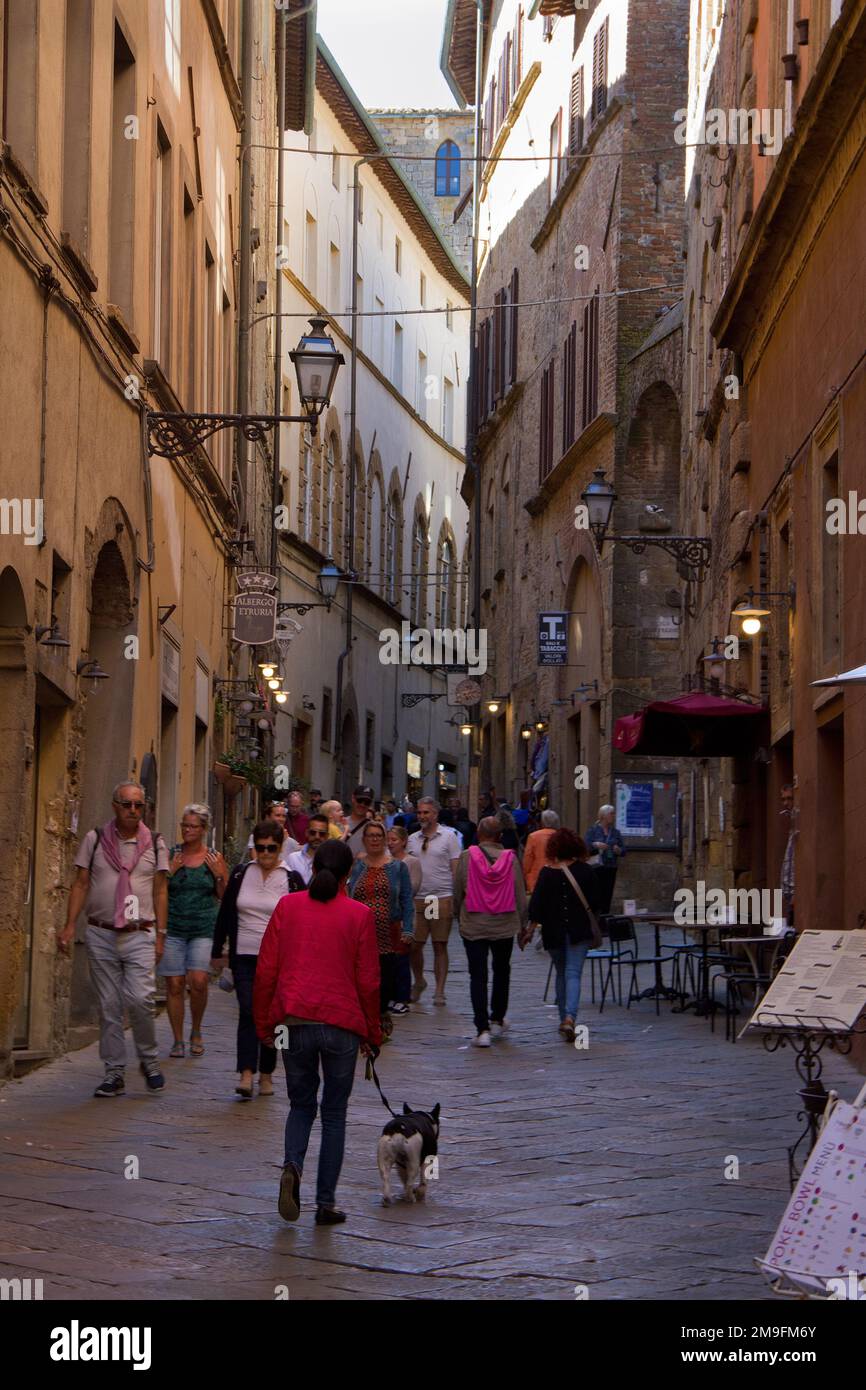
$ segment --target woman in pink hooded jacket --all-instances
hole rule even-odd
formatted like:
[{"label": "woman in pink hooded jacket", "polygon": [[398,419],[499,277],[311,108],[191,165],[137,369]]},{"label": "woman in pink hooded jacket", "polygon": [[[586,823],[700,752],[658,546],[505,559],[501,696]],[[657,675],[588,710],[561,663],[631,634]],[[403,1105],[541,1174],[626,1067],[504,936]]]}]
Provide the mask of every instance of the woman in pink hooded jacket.
[{"label": "woman in pink hooded jacket", "polygon": [[[466,951],[470,976],[470,991],[477,1037],[472,1042],[477,1047],[490,1047],[492,1034],[499,1037],[509,1025],[506,1018],[510,979],[510,962],[515,934],[527,925],[527,903],[522,870],[514,852],[501,845],[502,826],[496,817],[486,817],[479,823],[476,844],[462,854],[457,864],[454,880],[454,909]],[[488,950],[492,958],[492,996],[488,1002]]]}]

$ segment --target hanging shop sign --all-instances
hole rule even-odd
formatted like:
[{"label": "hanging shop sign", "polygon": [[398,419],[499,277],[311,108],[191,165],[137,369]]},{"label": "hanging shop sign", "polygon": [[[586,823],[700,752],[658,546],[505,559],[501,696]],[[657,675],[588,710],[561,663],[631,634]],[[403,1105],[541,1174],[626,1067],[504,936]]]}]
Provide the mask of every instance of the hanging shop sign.
[{"label": "hanging shop sign", "polygon": [[556,612],[543,612],[538,614],[538,666],[567,665],[568,627],[568,612]]},{"label": "hanging shop sign", "polygon": [[233,640],[249,645],[260,645],[272,642],[275,638],[277,610],[277,597],[275,592],[278,582],[275,576],[263,572],[239,573],[237,581],[240,592],[233,601]]}]

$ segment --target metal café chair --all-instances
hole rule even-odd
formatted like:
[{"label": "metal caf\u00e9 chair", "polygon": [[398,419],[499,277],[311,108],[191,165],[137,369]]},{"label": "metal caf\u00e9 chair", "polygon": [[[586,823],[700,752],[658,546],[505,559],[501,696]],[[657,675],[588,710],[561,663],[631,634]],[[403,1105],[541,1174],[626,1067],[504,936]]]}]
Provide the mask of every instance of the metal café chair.
[{"label": "metal caf\u00e9 chair", "polygon": [[[595,1004],[595,972],[597,966],[602,990],[599,1012],[603,1011],[609,984],[614,1002],[622,1004],[622,963],[634,953],[632,945],[625,945],[635,939],[622,924],[630,923],[630,919],[608,914],[599,916],[598,920],[602,935],[608,939],[608,947],[592,948],[587,954],[591,972],[591,1000]],[[613,978],[614,965],[617,973],[617,984]],[[608,969],[605,976],[604,965],[606,961]]]}]

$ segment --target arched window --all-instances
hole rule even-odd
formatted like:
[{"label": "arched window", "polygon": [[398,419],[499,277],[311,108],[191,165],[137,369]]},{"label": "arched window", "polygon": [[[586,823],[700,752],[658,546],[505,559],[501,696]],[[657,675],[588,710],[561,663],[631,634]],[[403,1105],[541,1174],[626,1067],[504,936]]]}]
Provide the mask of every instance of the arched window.
[{"label": "arched window", "polygon": [[460,154],[458,146],[451,140],[446,140],[437,151],[435,167],[435,196],[459,196],[461,179],[460,174]]},{"label": "arched window", "polygon": [[443,629],[450,628],[451,624],[452,600],[452,589],[454,570],[454,549],[450,539],[446,538],[441,545],[438,570],[438,626]]},{"label": "arched window", "polygon": [[337,477],[337,450],[335,436],[331,435],[328,442],[326,466],[323,481],[324,494],[322,500],[321,549],[326,558],[333,559],[335,542],[335,496]]},{"label": "arched window", "polygon": [[385,581],[384,589],[387,598],[394,606],[399,606],[401,585],[400,580],[400,536],[402,525],[402,516],[401,495],[398,487],[393,487],[389,493],[386,526]]},{"label": "arched window", "polygon": [[412,538],[411,583],[411,619],[415,627],[421,627],[426,620],[425,567],[426,539],[426,524],[424,515],[420,508],[415,513]]},{"label": "arched window", "polygon": [[382,566],[383,498],[381,480],[378,469],[371,465],[368,481],[368,501],[369,509],[368,528],[367,577],[369,585],[379,593],[388,593],[388,583],[383,583]]}]

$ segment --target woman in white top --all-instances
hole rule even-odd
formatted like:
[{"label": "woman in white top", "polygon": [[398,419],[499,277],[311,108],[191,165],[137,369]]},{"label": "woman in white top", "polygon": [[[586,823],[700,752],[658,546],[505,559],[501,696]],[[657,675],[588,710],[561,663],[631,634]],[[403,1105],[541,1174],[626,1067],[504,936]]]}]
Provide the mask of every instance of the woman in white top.
[{"label": "woman in white top", "polygon": [[[297,841],[289,835],[286,828],[287,818],[287,808],[284,804],[277,802],[266,803],[263,819],[276,822],[280,828],[282,836],[281,863],[286,864],[289,855],[298,851],[300,847]],[[254,861],[256,857],[254,846],[254,833],[248,838],[247,849],[250,861]]]},{"label": "woman in white top", "polygon": [[302,881],[281,863],[282,829],[276,820],[264,820],[255,826],[253,833],[254,860],[237,866],[232,872],[221,905],[214,938],[214,964],[219,964],[226,943],[238,1001],[237,1068],[240,1075],[236,1093],[244,1100],[252,1099],[254,1073],[259,1071],[259,1097],[273,1096],[272,1076],[277,1060],[275,1048],[258,1043],[252,1009],[254,979],[261,942],[276,905],[282,896],[303,886]]}]

